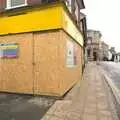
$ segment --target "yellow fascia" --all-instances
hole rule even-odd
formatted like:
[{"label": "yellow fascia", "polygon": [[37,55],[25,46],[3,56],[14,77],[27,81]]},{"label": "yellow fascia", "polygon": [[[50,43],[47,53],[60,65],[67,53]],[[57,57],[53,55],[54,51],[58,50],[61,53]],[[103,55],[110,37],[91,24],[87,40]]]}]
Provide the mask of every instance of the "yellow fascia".
[{"label": "yellow fascia", "polygon": [[27,10],[25,10],[22,12],[26,14],[23,14],[11,16],[7,15],[3,16],[0,17],[0,35],[10,34],[19,33],[29,32],[38,31],[53,29],[56,29],[61,28],[61,9],[60,4],[56,4],[58,5],[49,6],[45,6],[38,9],[33,9],[29,11]]},{"label": "yellow fascia", "polygon": [[[0,16],[0,35],[5,35],[9,34],[22,33],[29,32],[40,31],[56,29],[63,29],[82,46],[83,46],[83,38],[81,33],[77,28],[74,23],[69,16],[67,11],[62,3],[56,3],[58,4],[50,5],[46,5],[36,9],[37,8],[30,9],[32,10],[25,10],[20,12],[25,14],[20,14],[12,16],[10,16],[10,14],[7,14],[3,16]],[[14,13],[10,13],[12,14]]]},{"label": "yellow fascia", "polygon": [[62,18],[63,16],[62,21],[62,27],[70,36],[74,38],[74,40],[76,40],[82,47],[83,45],[83,37],[81,33],[77,28],[73,22],[70,18],[68,14],[67,15],[67,11],[66,13],[64,9],[62,9]]}]

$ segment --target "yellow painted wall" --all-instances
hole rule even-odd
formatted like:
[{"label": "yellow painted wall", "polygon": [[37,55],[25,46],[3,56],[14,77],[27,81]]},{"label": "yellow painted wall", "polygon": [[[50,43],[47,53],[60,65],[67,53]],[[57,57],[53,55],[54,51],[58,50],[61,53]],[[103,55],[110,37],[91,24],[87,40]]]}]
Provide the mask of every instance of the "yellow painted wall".
[{"label": "yellow painted wall", "polygon": [[21,11],[21,14],[19,15],[9,16],[9,14],[4,15],[6,16],[1,16],[0,19],[0,35],[17,33],[25,32],[38,31],[44,30],[55,29],[61,28],[61,16],[60,12],[61,12],[60,6],[59,4],[55,6],[46,6],[46,7],[34,10],[34,9],[30,11],[26,10],[27,11]]},{"label": "yellow painted wall", "polygon": [[81,33],[77,28],[73,22],[70,18],[68,14],[67,15],[67,11],[66,13],[64,9],[62,9],[62,28],[74,38],[82,47],[83,45],[83,37]]},{"label": "yellow painted wall", "polygon": [[[25,14],[22,14],[13,16],[9,16],[10,14],[12,15],[12,13],[6,14],[5,15],[0,17],[0,35],[12,34],[19,33],[30,32],[35,31],[39,31],[55,29],[63,29],[71,36],[82,46],[83,46],[83,39],[82,35],[78,29],[76,27],[67,13],[67,11],[63,8],[65,7],[62,3],[58,3],[54,5],[49,5],[41,7],[42,8],[27,10],[22,11],[20,12]],[[14,12],[13,14],[15,14]]]}]

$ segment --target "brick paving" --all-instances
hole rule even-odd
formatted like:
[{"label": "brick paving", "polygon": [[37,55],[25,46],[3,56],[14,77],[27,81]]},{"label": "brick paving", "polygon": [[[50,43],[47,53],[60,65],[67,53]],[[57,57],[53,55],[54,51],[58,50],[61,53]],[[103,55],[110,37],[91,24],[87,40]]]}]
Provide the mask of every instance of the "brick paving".
[{"label": "brick paving", "polygon": [[103,76],[101,72],[100,67],[94,63],[89,63],[86,67],[84,72],[83,79],[82,81],[78,82],[76,86],[69,92],[63,100],[60,100],[56,101],[54,105],[53,105],[42,119],[43,120],[117,120],[117,119],[114,109],[111,107],[115,107],[114,106],[112,102],[111,94],[108,89]]}]

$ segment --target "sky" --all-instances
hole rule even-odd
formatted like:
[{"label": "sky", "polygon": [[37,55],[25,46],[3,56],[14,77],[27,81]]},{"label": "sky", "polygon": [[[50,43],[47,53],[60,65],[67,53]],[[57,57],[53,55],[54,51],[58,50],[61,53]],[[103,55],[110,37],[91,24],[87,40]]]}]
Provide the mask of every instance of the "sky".
[{"label": "sky", "polygon": [[102,36],[101,40],[106,42],[109,45],[115,47],[117,52],[120,52],[120,0],[84,0],[86,9],[81,11],[84,12],[87,16],[87,20],[88,24],[87,25],[88,29],[93,29],[101,31],[102,35]]}]

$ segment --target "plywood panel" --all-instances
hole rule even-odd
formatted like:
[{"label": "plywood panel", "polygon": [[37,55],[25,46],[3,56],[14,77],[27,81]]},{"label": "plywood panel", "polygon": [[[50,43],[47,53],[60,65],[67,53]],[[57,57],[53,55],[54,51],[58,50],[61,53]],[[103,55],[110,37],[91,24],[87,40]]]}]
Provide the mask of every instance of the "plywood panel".
[{"label": "plywood panel", "polygon": [[35,69],[34,67],[35,73],[35,78],[36,84],[35,88],[36,90],[36,94],[40,94],[55,95],[59,94],[60,89],[59,84],[59,77],[57,73],[59,68],[58,67],[59,62],[58,55],[59,57],[58,51],[60,36],[60,34],[59,29],[58,31],[52,32],[53,31],[49,32],[34,34],[36,35],[35,40]]},{"label": "plywood panel", "polygon": [[[81,78],[82,64],[81,58],[82,48],[69,36],[62,30],[55,30],[57,31],[42,32],[38,32],[33,34],[31,33],[14,35],[2,36],[0,38],[0,42],[2,43],[6,42],[4,43],[14,42],[19,44],[19,57],[15,59],[0,59],[0,91],[14,92],[17,93],[31,93],[35,92],[35,94],[41,95],[48,95],[61,96],[75,84]],[[73,67],[69,68],[66,65],[66,51],[67,41],[71,40],[76,48],[78,49],[77,54],[77,65]]]},{"label": "plywood panel", "polygon": [[3,43],[9,43],[13,42],[18,43],[19,47],[19,57],[14,59],[0,59],[0,77],[1,75],[0,80],[1,85],[0,87],[0,91],[14,92],[17,93],[33,93],[33,79],[32,69],[33,71],[32,60],[33,60],[32,57],[32,45],[33,35],[31,34],[17,34],[19,35],[15,35],[1,36],[0,38],[0,42]]},{"label": "plywood panel", "polygon": [[[75,83],[81,79],[82,66],[81,55],[81,46],[78,44],[62,30],[59,31],[40,33],[35,34],[35,49],[34,54],[35,52],[35,69],[34,67],[35,75],[35,93],[38,94],[53,95],[57,96],[61,96],[71,88]],[[72,40],[72,41],[74,45],[77,49],[77,64],[75,67],[69,68],[66,65],[66,52],[67,40]]]},{"label": "plywood panel", "polygon": [[[60,94],[61,92],[61,96],[62,95],[68,90],[75,84],[78,82],[77,81],[81,80],[82,70],[82,62],[81,58],[82,60],[81,53],[82,47],[78,44],[69,36],[64,32],[61,29],[61,33],[60,37],[61,35],[59,46],[60,44],[59,52],[60,50],[59,57],[60,55],[59,60],[60,64],[59,65],[59,78],[61,82],[60,84],[62,88]],[[73,67],[69,68],[68,66],[67,68],[66,61],[66,53],[67,45],[67,41],[69,41],[69,40],[73,42],[74,45],[77,49],[77,65]]]}]

